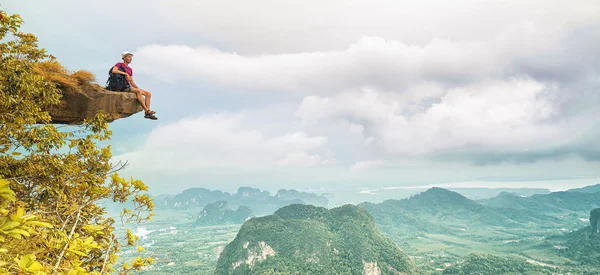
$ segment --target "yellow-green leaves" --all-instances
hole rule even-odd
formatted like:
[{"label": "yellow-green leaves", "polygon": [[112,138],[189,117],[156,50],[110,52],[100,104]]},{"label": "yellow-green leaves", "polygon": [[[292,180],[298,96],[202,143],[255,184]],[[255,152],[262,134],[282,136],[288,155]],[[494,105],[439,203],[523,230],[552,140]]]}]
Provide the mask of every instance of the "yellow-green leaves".
[{"label": "yellow-green leaves", "polygon": [[37,217],[31,214],[25,215],[23,208],[19,207],[16,212],[12,213],[7,216],[8,211],[1,211],[5,213],[0,218],[0,242],[5,241],[4,236],[9,236],[17,239],[21,239],[23,237],[30,237],[30,233],[35,232],[34,227],[39,226],[47,227],[52,229],[52,225],[48,223],[37,221],[35,220]]},{"label": "yellow-green leaves", "polygon": [[8,180],[0,179],[0,197],[10,201],[14,201],[16,200],[14,191],[11,190],[9,186],[9,182],[7,181]]},{"label": "yellow-green leaves", "polygon": [[19,257],[21,258],[16,258],[14,259],[16,262],[19,268],[23,271],[38,275],[47,274],[41,271],[43,266],[37,261],[36,260],[36,256],[32,254],[28,254],[26,255]]},{"label": "yellow-green leaves", "polygon": [[101,246],[99,246],[97,242],[95,242],[93,237],[88,237],[84,239],[78,238],[74,239],[69,246],[67,251],[76,254],[80,256],[87,256],[87,254],[90,250],[95,249],[101,248]]},{"label": "yellow-green leaves", "polygon": [[127,237],[127,245],[134,245],[135,241],[136,241],[140,238],[138,236],[132,233],[130,229],[127,229],[126,235]]}]

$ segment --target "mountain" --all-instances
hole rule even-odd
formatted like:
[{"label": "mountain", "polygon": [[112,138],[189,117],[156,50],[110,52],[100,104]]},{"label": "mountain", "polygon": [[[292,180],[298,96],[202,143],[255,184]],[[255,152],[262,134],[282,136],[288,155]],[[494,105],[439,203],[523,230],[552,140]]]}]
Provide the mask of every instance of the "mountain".
[{"label": "mountain", "polygon": [[486,199],[494,197],[504,192],[511,193],[520,196],[529,196],[537,194],[546,194],[550,193],[550,190],[543,188],[448,188],[448,190],[456,192],[470,199],[475,200],[482,199]]},{"label": "mountain", "polygon": [[565,192],[570,192],[589,193],[595,193],[600,192],[600,184],[596,184],[596,185],[587,186],[580,188],[570,189]]},{"label": "mountain", "polygon": [[210,225],[242,224],[249,218],[253,216],[252,211],[248,207],[242,206],[238,207],[235,211],[231,209],[226,201],[218,201],[213,203],[206,205],[200,213],[195,223],[197,225],[205,226]]},{"label": "mountain", "polygon": [[180,209],[180,210],[201,208],[207,205],[220,201],[226,201],[230,207],[235,208],[242,206],[247,206],[256,215],[266,215],[271,214],[281,207],[292,204],[311,204],[324,207],[328,206],[328,199],[313,193],[300,192],[296,190],[279,190],[277,194],[273,196],[267,191],[261,191],[260,189],[248,187],[241,187],[233,194],[216,190],[211,190],[203,188],[193,188],[184,190],[183,192],[174,196],[170,195],[162,195],[154,197],[155,205],[160,209]]},{"label": "mountain", "polygon": [[480,253],[471,253],[462,260],[455,264],[443,270],[443,274],[553,274],[552,269],[529,263],[526,260],[514,257],[503,257]]},{"label": "mountain", "polygon": [[[549,194],[538,194],[528,197],[522,197],[509,194],[503,193],[496,197],[485,200],[479,200],[478,202],[489,206],[510,208],[517,209],[525,209],[542,213],[555,213],[577,211],[588,211],[594,208],[600,207],[600,192],[590,193],[586,192],[566,191],[562,191],[558,192],[553,192]],[[584,189],[588,190],[592,189]]]},{"label": "mountain", "polygon": [[545,203],[541,200],[537,200],[526,197],[519,196],[511,193],[504,192],[493,198],[485,200],[479,200],[478,202],[485,205],[496,207],[502,207],[523,210],[532,210],[545,213],[559,213],[565,210],[552,204]]},{"label": "mountain", "polygon": [[170,208],[174,208],[185,209],[193,207],[202,207],[206,205],[217,201],[226,200],[231,198],[231,194],[227,192],[223,192],[218,190],[211,190],[204,188],[190,188],[192,189],[187,189],[171,198],[167,197],[165,201],[161,202],[161,205],[165,205]]},{"label": "mountain", "polygon": [[[379,188],[369,187],[341,187],[327,190],[328,194],[320,193],[329,200],[330,206],[338,206],[346,204],[358,204],[363,202],[380,203],[386,200],[393,199],[402,199],[407,198],[430,189],[426,187],[383,187]],[[523,196],[530,196],[536,194],[549,194],[550,190],[542,188],[493,188],[473,187],[473,188],[459,187],[455,188],[449,187],[447,189],[458,193],[472,200],[487,199],[494,197],[503,192],[508,192]]]},{"label": "mountain", "polygon": [[451,234],[466,234],[473,233],[477,227],[484,228],[488,231],[521,228],[533,226],[547,227],[561,222],[556,218],[531,211],[507,208],[498,208],[480,204],[455,192],[440,188],[433,188],[403,200],[388,200],[378,204],[366,203],[358,204],[376,218],[379,229],[393,235],[410,233],[415,234],[421,234],[425,232]]},{"label": "mountain", "polygon": [[364,210],[356,206],[346,205],[328,210],[322,207],[294,204],[279,209],[272,215],[250,219],[243,224],[234,240],[225,247],[217,262],[216,274],[417,274],[416,268],[410,259],[388,238],[378,232],[373,217]]},{"label": "mountain", "polygon": [[261,191],[260,189],[248,187],[240,187],[235,194],[234,197],[238,199],[267,199],[271,197],[269,192],[267,191]]},{"label": "mountain", "polygon": [[300,200],[308,204],[325,207],[328,206],[328,199],[324,196],[320,196],[316,194],[312,193],[302,192],[292,189],[287,190],[285,189],[279,189],[275,197],[282,200]]}]

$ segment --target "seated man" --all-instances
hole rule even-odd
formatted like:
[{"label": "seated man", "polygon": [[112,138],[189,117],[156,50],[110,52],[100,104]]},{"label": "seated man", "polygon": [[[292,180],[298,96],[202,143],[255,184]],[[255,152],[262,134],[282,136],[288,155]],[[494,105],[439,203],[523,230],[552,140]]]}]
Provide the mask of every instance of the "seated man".
[{"label": "seated man", "polygon": [[[123,91],[129,91],[135,93],[137,98],[145,112],[145,118],[156,120],[157,118],[154,111],[150,110],[151,93],[149,91],[141,89],[137,85],[133,80],[132,73],[133,75],[132,68],[128,66],[132,60],[133,54],[127,51],[122,54],[122,58],[124,62],[119,62],[114,65],[111,72],[114,74],[120,74],[126,76],[126,85]],[[119,70],[120,67],[123,70]]]}]

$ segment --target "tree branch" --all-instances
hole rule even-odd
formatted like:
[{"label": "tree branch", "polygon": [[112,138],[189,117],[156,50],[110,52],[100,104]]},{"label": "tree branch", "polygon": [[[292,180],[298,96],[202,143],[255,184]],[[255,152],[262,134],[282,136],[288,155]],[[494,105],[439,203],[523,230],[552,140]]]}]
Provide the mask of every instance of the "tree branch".
[{"label": "tree branch", "polygon": [[81,206],[78,210],[77,215],[77,217],[74,224],[68,237],[68,241],[67,242],[63,248],[55,265],[53,269],[53,273],[56,273],[56,271],[64,255],[72,237],[74,234],[76,226],[77,226],[80,219],[81,210]]}]

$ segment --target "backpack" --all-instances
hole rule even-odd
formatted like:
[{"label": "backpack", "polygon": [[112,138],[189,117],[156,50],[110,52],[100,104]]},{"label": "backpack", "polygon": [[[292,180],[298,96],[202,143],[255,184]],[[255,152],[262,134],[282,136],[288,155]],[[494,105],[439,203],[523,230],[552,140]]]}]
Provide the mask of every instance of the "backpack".
[{"label": "backpack", "polygon": [[[129,85],[126,80],[125,76],[121,74],[116,74],[112,73],[112,68],[114,67],[111,67],[108,72],[109,76],[105,87],[107,90],[114,91],[122,91],[129,87]],[[122,66],[118,66],[119,71],[126,72],[124,68]]]}]

